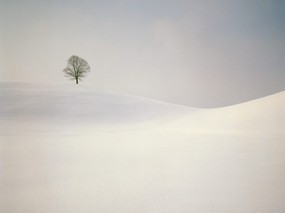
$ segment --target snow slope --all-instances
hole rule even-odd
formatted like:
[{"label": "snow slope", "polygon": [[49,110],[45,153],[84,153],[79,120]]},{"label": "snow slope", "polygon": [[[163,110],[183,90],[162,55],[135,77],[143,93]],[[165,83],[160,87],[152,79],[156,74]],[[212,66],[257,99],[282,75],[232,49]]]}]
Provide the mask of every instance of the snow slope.
[{"label": "snow slope", "polygon": [[131,96],[98,92],[79,85],[42,84],[13,82],[0,82],[0,212],[103,212],[129,213],[138,212],[172,212],[285,212],[285,136],[284,132],[285,122],[285,92],[233,106],[214,109],[199,109],[182,106]]}]

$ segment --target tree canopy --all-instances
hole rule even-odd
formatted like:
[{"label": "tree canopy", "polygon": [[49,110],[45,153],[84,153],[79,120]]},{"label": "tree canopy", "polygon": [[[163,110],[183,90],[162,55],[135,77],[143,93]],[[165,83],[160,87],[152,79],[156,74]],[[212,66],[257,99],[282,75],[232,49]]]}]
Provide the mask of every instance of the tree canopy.
[{"label": "tree canopy", "polygon": [[76,81],[76,84],[78,84],[79,80],[82,80],[82,78],[86,77],[87,73],[90,72],[90,67],[87,61],[77,56],[74,55],[69,58],[67,66],[63,71],[65,74],[65,76],[71,79]]}]

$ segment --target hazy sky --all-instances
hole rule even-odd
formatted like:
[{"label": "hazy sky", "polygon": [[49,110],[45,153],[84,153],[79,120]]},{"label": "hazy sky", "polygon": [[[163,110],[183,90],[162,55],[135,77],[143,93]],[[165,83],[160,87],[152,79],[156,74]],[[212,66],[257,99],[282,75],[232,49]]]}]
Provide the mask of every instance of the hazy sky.
[{"label": "hazy sky", "polygon": [[186,105],[209,107],[228,105],[274,93],[285,89],[285,0],[200,0],[192,1],[172,0],[123,0],[119,1],[97,0],[44,0],[0,0],[0,80],[23,80],[34,81],[63,82],[67,81],[62,71],[71,55],[78,55],[87,60],[91,66],[91,73],[82,83],[94,86],[97,89],[128,93]]}]

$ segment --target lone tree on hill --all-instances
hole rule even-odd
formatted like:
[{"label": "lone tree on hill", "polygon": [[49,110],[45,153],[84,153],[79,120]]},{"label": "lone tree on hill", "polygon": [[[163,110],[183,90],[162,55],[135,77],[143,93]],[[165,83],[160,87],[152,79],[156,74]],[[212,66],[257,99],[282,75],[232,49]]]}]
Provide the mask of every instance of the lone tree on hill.
[{"label": "lone tree on hill", "polygon": [[64,72],[66,77],[68,77],[72,80],[76,80],[76,84],[78,84],[78,80],[82,80],[82,78],[86,77],[87,73],[90,72],[90,67],[87,61],[77,56],[74,56],[74,55],[69,58],[67,66],[63,71]]}]

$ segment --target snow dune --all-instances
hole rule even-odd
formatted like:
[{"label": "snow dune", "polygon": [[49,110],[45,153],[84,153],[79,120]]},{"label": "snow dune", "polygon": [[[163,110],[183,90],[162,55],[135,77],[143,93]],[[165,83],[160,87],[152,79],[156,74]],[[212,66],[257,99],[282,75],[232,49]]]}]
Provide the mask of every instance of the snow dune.
[{"label": "snow dune", "polygon": [[99,212],[106,213],[161,212],[165,213],[216,212],[285,212],[285,136],[284,132],[285,122],[285,92],[233,106],[214,109],[199,109],[171,104],[134,96],[97,92],[79,85],[40,84],[32,83],[0,82],[0,212]]},{"label": "snow dune", "polygon": [[125,95],[100,92],[96,92],[90,89],[80,85],[40,84],[19,83],[1,82],[0,87],[1,91],[0,96],[1,100],[0,105],[1,109],[0,114],[3,120],[7,119],[8,121],[15,120],[16,122],[23,121],[34,121],[48,123],[58,123],[66,125],[72,125],[76,126],[84,124],[111,124],[136,122],[165,117],[171,117],[191,111],[190,108],[172,104],[166,104],[162,102],[134,96]]}]

